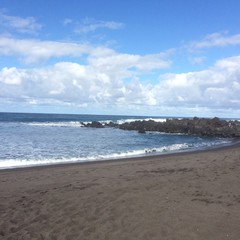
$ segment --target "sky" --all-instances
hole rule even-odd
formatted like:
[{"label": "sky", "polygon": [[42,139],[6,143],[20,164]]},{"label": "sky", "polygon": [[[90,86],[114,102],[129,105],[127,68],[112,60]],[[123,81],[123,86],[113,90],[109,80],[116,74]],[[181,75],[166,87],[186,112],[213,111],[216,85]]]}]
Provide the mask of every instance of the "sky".
[{"label": "sky", "polygon": [[9,112],[95,114],[139,115],[158,116],[209,117],[240,118],[240,0],[182,0],[124,0],[120,1],[112,0],[90,0],[86,1],[72,0],[0,0],[0,112]]}]

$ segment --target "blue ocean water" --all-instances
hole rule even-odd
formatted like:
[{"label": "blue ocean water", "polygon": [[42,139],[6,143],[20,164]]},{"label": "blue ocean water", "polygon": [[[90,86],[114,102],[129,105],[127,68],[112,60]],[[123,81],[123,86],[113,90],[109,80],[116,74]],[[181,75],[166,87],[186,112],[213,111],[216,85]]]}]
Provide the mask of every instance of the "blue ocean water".
[{"label": "blue ocean water", "polygon": [[135,131],[128,131],[112,128],[89,128],[83,127],[83,123],[95,121],[99,121],[103,123],[110,121],[120,123],[137,120],[151,119],[157,121],[165,121],[166,117],[127,116],[93,115],[77,115],[55,114],[0,113],[0,169],[7,168],[11,168],[69,162],[78,162],[95,161],[109,159],[116,159],[130,157],[158,154],[175,151],[182,151],[191,150],[230,143],[231,139],[205,138],[195,136],[149,132],[142,134]]}]

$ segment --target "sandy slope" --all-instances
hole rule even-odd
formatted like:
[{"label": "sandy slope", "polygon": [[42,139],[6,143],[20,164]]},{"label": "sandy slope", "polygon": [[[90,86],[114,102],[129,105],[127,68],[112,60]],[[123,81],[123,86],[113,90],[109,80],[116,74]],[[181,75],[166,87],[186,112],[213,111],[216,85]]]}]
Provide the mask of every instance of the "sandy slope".
[{"label": "sandy slope", "polygon": [[99,240],[118,240],[122,239],[131,240],[161,239],[182,240],[220,240],[225,239],[240,240],[240,146],[226,149],[196,153],[172,155],[134,160],[109,162],[90,164],[69,165],[8,171],[0,171],[0,239],[20,239],[29,240],[40,239]]}]

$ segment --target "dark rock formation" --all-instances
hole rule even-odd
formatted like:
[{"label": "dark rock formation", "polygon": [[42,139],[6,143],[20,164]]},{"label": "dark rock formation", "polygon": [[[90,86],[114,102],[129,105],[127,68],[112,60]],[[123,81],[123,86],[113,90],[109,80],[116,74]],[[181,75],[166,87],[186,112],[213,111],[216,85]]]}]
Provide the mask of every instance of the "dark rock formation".
[{"label": "dark rock formation", "polygon": [[104,127],[100,122],[94,121],[90,123],[88,123],[85,125],[86,127],[99,128],[104,128]]},{"label": "dark rock formation", "polygon": [[111,122],[109,122],[109,123],[104,126],[110,127],[117,128],[118,128],[119,124]]},{"label": "dark rock formation", "polygon": [[201,118],[194,117],[193,119],[167,119],[166,122],[155,122],[151,120],[149,121],[137,121],[123,124],[119,125],[119,129],[130,130],[136,130],[140,132],[151,131],[155,131],[169,133],[173,133],[192,134],[201,136],[224,137],[240,137],[240,123],[236,121],[229,121],[221,120],[218,118],[209,119]]},{"label": "dark rock formation", "polygon": [[99,128],[108,127],[112,127],[121,129],[126,130],[134,130],[140,133],[144,133],[147,131],[153,131],[169,133],[174,133],[189,134],[201,136],[218,137],[231,138],[236,137],[240,137],[240,122],[236,121],[231,121],[221,120],[216,117],[212,119],[200,118],[195,117],[192,119],[167,119],[166,122],[156,122],[152,120],[146,121],[137,121],[120,124],[115,123],[111,122],[104,125],[99,122],[95,122],[89,123],[84,126],[89,127]]}]

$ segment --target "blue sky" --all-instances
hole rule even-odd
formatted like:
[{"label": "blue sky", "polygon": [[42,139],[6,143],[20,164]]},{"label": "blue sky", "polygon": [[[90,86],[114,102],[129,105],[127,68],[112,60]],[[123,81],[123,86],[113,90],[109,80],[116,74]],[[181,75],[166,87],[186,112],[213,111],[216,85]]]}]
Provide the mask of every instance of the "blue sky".
[{"label": "blue sky", "polygon": [[240,20],[239,16],[240,4],[237,0],[225,0],[219,1],[213,0],[179,1],[175,0],[163,1],[158,0],[136,1],[90,0],[86,1],[72,0],[50,1],[40,0],[1,0],[0,5],[0,111],[70,113],[149,115],[167,116],[240,117]]}]

